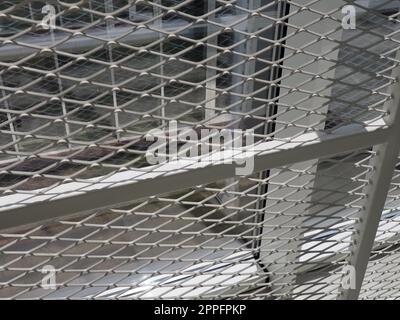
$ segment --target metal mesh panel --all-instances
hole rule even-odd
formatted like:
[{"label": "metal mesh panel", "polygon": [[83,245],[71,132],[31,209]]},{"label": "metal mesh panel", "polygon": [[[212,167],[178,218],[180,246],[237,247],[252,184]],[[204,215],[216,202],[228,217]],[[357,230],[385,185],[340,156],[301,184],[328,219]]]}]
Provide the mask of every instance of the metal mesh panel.
[{"label": "metal mesh panel", "polygon": [[[235,4],[215,1],[213,11],[206,8],[208,2],[196,1],[139,2],[137,6],[121,1],[90,1],[78,7],[63,5],[57,15],[57,28],[44,33],[37,30],[34,18],[39,14],[42,2],[24,1],[16,3],[3,3],[4,44],[2,48],[2,135],[2,190],[9,192],[53,187],[68,178],[75,180],[115,173],[120,168],[141,167],[146,165],[143,154],[148,145],[143,137],[151,128],[166,127],[167,120],[177,120],[179,126],[201,125],[205,127],[254,129],[260,141],[273,138],[283,142],[313,131],[336,130],[346,125],[364,125],[385,115],[382,105],[388,98],[385,90],[390,83],[391,59],[397,46],[392,38],[382,43],[382,38],[396,29],[398,24],[383,24],[380,17],[368,16],[357,26],[361,29],[344,36],[340,22],[323,16],[324,10],[333,16],[341,10],[324,2],[303,8],[292,2],[289,15],[282,11],[284,5],[266,2]],[[276,37],[280,24],[286,20],[288,25],[285,36]],[[383,126],[378,122],[372,122],[375,127]],[[293,48],[300,40],[302,46]],[[127,19],[130,12],[134,20]],[[306,18],[308,24],[300,25]]]},{"label": "metal mesh panel", "polygon": [[398,223],[399,219],[398,188],[399,171],[397,165],[394,173],[384,211],[382,213],[381,221],[378,228],[375,240],[375,247],[371,254],[362,289],[360,293],[360,298],[366,299],[370,298],[379,299],[398,299],[399,295],[398,257],[398,251],[399,243],[398,239],[399,233],[399,227]]},{"label": "metal mesh panel", "polygon": [[[369,151],[343,155],[339,158],[319,161],[318,184],[310,180],[310,173],[316,168],[308,163],[299,163],[289,168],[280,168],[279,173],[262,180],[256,176],[217,182],[182,192],[158,196],[129,206],[27,229],[14,231],[2,235],[1,244],[2,282],[4,286],[0,292],[2,297],[28,298],[235,298],[282,298],[290,294],[293,298],[328,298],[336,295],[341,279],[341,268],[348,253],[355,220],[364,196],[365,175],[370,171],[369,161],[373,155]],[[52,290],[40,288],[43,265],[55,265],[58,271],[59,288]],[[267,193],[257,194],[259,185],[269,184]],[[268,199],[264,209],[259,209],[259,202]]]},{"label": "metal mesh panel", "polygon": [[[399,132],[399,44],[398,1],[299,0],[295,1],[150,0],[24,1],[1,1],[0,7],[0,298],[35,299],[172,299],[237,298],[248,299],[333,299],[355,295],[342,285],[345,267],[355,267],[362,299],[398,295],[394,269],[388,267],[396,262],[396,205],[383,209],[383,203],[399,149],[395,138]],[[202,129],[214,129],[194,147],[207,152],[196,157],[177,158],[171,150],[185,151],[185,143],[173,129],[199,134]],[[222,140],[214,141],[213,136],[222,129],[239,133],[237,141],[246,142],[250,132],[254,141],[249,145],[213,151],[211,147],[221,146]],[[150,165],[147,156],[156,143],[148,135],[154,128],[165,135],[165,162]],[[222,161],[227,157],[254,159],[252,173],[236,174],[237,164]],[[344,28],[342,8],[350,3],[356,10],[356,29]],[[43,288],[43,270],[48,265],[56,270],[56,289]],[[396,176],[387,199],[396,199]],[[372,252],[368,266],[364,258]]]}]

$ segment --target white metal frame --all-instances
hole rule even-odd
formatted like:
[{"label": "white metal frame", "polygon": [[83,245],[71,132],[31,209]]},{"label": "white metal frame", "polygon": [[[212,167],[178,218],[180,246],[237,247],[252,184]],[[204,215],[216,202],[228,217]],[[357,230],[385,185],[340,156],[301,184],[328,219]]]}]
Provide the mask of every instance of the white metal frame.
[{"label": "white metal frame", "polygon": [[[126,170],[108,177],[91,179],[86,182],[72,182],[63,184],[50,190],[44,190],[41,195],[29,193],[14,194],[0,198],[0,224],[3,229],[36,222],[63,217],[67,215],[81,213],[111,207],[116,204],[123,204],[135,201],[142,198],[182,189],[223,179],[234,177],[237,166],[234,161],[243,159],[244,154],[249,156],[249,152],[244,147],[243,152],[237,152],[230,157],[227,153],[223,154],[218,162],[190,160],[176,160],[163,165],[152,166],[139,170]],[[384,143],[392,135],[393,127],[375,128],[382,125],[380,121],[364,128],[343,128],[339,132],[323,135],[319,135],[315,133],[304,134],[289,142],[270,141],[262,143],[254,147],[254,172],[314,159],[326,157],[355,150],[360,150],[376,144]],[[233,159],[233,163],[224,163],[224,157]]]},{"label": "white metal frame", "polygon": [[[386,119],[361,126],[348,125],[334,132],[322,134],[312,133],[301,134],[289,142],[274,140],[256,145],[252,154],[254,158],[254,173],[304,161],[309,161],[351,151],[364,149],[374,145],[376,154],[372,164],[375,169],[370,177],[366,191],[367,197],[365,205],[360,215],[352,245],[352,255],[348,263],[356,268],[356,289],[341,290],[340,299],[357,299],[360,290],[389,187],[400,149],[398,138],[400,134],[400,67],[393,69],[393,75],[397,80],[390,90],[393,98],[387,108],[390,113]],[[93,179],[86,181],[65,183],[48,190],[32,193],[27,192],[8,195],[0,198],[0,225],[2,230],[60,218],[124,204],[156,195],[233,177],[237,166],[233,163],[202,161],[188,159],[172,161],[166,164],[134,170],[125,170],[110,176]],[[232,155],[234,160],[248,156],[248,151],[244,148]],[[211,82],[206,88],[211,101],[215,83]],[[268,257],[264,257],[264,263],[269,264]],[[399,53],[396,58],[396,62],[400,61]],[[114,28],[110,28],[110,32],[114,32]],[[210,66],[214,65],[212,60]]]}]

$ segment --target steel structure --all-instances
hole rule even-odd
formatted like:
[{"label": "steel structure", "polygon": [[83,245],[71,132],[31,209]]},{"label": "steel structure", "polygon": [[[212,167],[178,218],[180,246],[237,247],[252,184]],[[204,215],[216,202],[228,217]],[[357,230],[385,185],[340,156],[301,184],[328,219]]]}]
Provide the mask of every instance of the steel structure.
[{"label": "steel structure", "polygon": [[[388,0],[73,0],[3,0],[0,9],[0,299],[395,299],[400,297],[399,253],[400,241],[399,165],[400,105],[400,2]],[[239,132],[236,141],[246,142],[250,131],[255,142],[230,149],[213,148],[227,142],[218,135],[222,132]],[[158,142],[165,148],[165,161],[150,165],[147,154]],[[209,135],[188,148],[187,131],[196,134],[207,128]],[[148,135],[156,129],[165,135],[165,142]],[[188,156],[188,150],[207,150],[206,155]],[[55,282],[46,288],[44,279],[50,271]],[[245,161],[255,164],[251,173],[242,171]],[[184,135],[171,131],[171,122]],[[175,157],[174,148],[185,157]]]}]

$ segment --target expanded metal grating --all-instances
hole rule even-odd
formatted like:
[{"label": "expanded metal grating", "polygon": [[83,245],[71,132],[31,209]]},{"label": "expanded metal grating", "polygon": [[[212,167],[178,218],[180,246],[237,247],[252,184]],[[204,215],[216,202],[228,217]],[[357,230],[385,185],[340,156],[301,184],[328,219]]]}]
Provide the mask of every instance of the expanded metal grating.
[{"label": "expanded metal grating", "polygon": [[382,213],[381,221],[378,228],[375,241],[375,247],[371,254],[361,292],[359,297],[365,299],[371,298],[378,299],[399,299],[399,293],[397,289],[400,281],[398,268],[399,250],[399,184],[399,164],[398,162],[391,182],[387,200],[385,205],[385,209]]},{"label": "expanded metal grating", "polygon": [[[398,275],[398,164],[400,124],[399,1],[285,0],[68,0],[64,1],[4,0],[0,6],[0,299],[355,299],[398,298],[400,290]],[[148,154],[157,143],[164,148],[163,163],[149,163]],[[175,131],[199,134],[209,128],[205,138],[192,144]],[[234,148],[226,148],[226,139],[218,139],[221,132],[236,133]],[[51,268],[55,272],[55,287],[43,287],[43,280]],[[355,25],[349,29],[344,20],[349,5],[354,9]],[[165,135],[165,142],[150,135],[156,129]],[[243,172],[243,161],[254,165],[250,172]],[[344,281],[354,268],[355,281]],[[206,151],[194,156],[187,151]],[[174,148],[184,156],[177,158]]]},{"label": "expanded metal grating", "polygon": [[[340,284],[340,269],[349,253],[350,237],[354,229],[354,223],[364,198],[365,175],[372,169],[368,164],[373,155],[367,151],[363,153],[352,153],[335,160],[329,159],[318,164],[318,182],[309,180],[317,164],[303,163],[280,169],[278,174],[263,178],[256,176],[221,181],[177,193],[162,195],[124,207],[23,230],[3,234],[2,243],[3,263],[2,281],[13,284],[0,291],[3,295],[23,298],[236,298],[286,297],[293,290],[293,297],[316,296],[330,297],[336,293]],[[54,291],[40,288],[43,275],[39,270],[42,265],[54,265],[59,270],[60,288]],[[269,187],[265,193],[258,193],[260,185]],[[259,203],[267,199],[267,203],[261,208]]]}]

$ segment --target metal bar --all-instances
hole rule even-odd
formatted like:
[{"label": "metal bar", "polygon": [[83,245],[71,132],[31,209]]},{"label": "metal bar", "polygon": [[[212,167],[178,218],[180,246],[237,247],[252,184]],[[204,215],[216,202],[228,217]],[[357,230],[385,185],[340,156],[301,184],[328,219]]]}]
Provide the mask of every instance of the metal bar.
[{"label": "metal bar", "polygon": [[[355,288],[342,289],[337,299],[343,300],[346,299],[353,300],[357,299],[360,291],[372,248],[374,243],[375,237],[388,192],[400,149],[400,145],[398,139],[400,135],[400,84],[399,80],[400,70],[399,66],[392,71],[397,80],[392,89],[392,94],[393,98],[386,107],[390,111],[386,121],[391,124],[392,129],[387,141],[383,144],[379,145],[374,148],[376,155],[373,159],[372,165],[375,170],[370,174],[369,183],[366,188],[366,202],[363,208],[360,212],[358,226],[355,227],[357,231],[353,236],[352,242],[355,249],[349,259],[349,265],[355,268]],[[400,51],[397,52],[396,61],[400,60]]]},{"label": "metal bar", "polygon": [[[266,197],[264,207],[264,214],[266,222],[263,233],[273,232],[272,224],[277,227],[290,225],[297,228],[284,235],[286,239],[280,241],[268,239],[263,239],[260,244],[261,252],[263,247],[284,249],[292,254],[282,253],[272,254],[268,252],[261,254],[262,263],[272,274],[270,278],[275,295],[286,298],[290,297],[296,281],[296,272],[300,263],[298,258],[302,255],[301,247],[304,242],[304,234],[307,229],[304,225],[305,221],[312,215],[310,208],[301,209],[298,217],[293,218],[290,222],[285,222],[286,216],[278,216],[274,218],[270,208],[275,201]],[[315,110],[319,111],[318,117],[314,116],[303,110],[293,110],[289,107],[276,106],[277,110],[286,109],[290,112],[283,112],[281,116],[277,116],[277,120],[275,126],[278,132],[274,133],[274,138],[281,138],[288,135],[285,127],[282,123],[294,123],[299,116],[304,116],[304,125],[309,125],[318,130],[324,130],[326,115],[328,111],[328,105],[325,98],[318,99],[314,98],[309,100],[303,109]],[[300,53],[292,56],[289,62],[283,61],[283,73],[288,76],[280,82],[280,93],[288,92],[288,87],[297,87],[300,78],[286,69],[288,64],[302,66],[311,59]],[[302,176],[302,182],[312,189],[317,181],[317,165],[320,158],[316,157],[310,161],[294,164],[287,167],[299,170],[308,168],[307,173]],[[286,195],[290,193],[290,187],[278,186],[281,178],[281,172],[286,170],[281,168],[273,168],[269,173],[271,177],[269,181],[271,185],[268,191],[273,193],[275,198],[279,194],[282,198],[281,204],[286,203]],[[338,50],[331,50],[337,46],[335,41],[317,41],[311,50],[317,55],[321,55],[330,49],[329,58],[336,62],[338,58]],[[294,14],[298,8],[292,7],[282,12],[282,18],[292,13],[286,24],[299,27],[308,23],[309,18],[300,13]],[[330,64],[325,61],[317,61],[308,69],[313,74],[325,74],[329,79],[334,79],[336,68],[332,68],[328,71]],[[308,40],[306,35],[300,33],[288,39],[280,46],[299,47]],[[323,12],[340,6],[340,0],[321,0],[316,4],[316,8]],[[325,35],[333,28],[332,23],[329,19],[325,19],[318,27],[318,32]],[[278,100],[285,106],[295,106],[298,96],[290,94]],[[302,80],[309,80],[308,90],[312,92],[318,92],[319,81],[311,81],[312,75],[304,75]],[[332,85],[323,92],[324,97],[332,97]],[[337,31],[334,38],[340,41],[342,33]],[[293,27],[288,27],[287,33],[293,32]],[[312,193],[306,198],[311,201]],[[319,125],[313,125],[313,123],[320,121]],[[302,215],[303,211],[307,212],[307,216]],[[298,3],[307,3],[303,0]],[[293,177],[298,173],[292,173]]]},{"label": "metal bar", "polygon": [[[71,132],[68,121],[67,110],[66,105],[64,99],[61,99],[61,103],[65,133],[67,137],[68,144],[68,148],[69,150],[72,146],[70,142],[70,138]],[[54,66],[56,70],[57,70],[55,74],[57,78],[57,82],[59,93],[63,92],[63,85],[62,80],[59,75],[60,75],[59,68],[60,68],[58,55],[55,50],[53,52]],[[52,27],[50,30],[51,37],[53,44],[53,45],[56,49],[56,45],[54,35],[54,30]]]},{"label": "metal bar", "polygon": [[[118,100],[117,93],[114,89],[112,92],[114,112],[113,110],[113,121],[116,131],[115,137],[120,141],[120,127],[118,109]],[[114,21],[107,20],[106,25],[106,31],[108,40],[113,39],[109,35],[113,30],[115,26]],[[105,12],[112,13],[114,9],[113,0],[105,0],[104,3],[105,8]],[[109,43],[107,47],[109,62],[111,65],[113,62],[113,46]],[[112,86],[115,86],[115,69],[110,67],[110,72],[111,82]]]},{"label": "metal bar", "polygon": [[[257,30],[260,23],[258,17],[256,16],[248,20],[246,28],[248,32],[252,34],[247,40],[245,47],[245,51],[247,55],[251,55],[253,59],[247,61],[244,65],[244,74],[246,78],[243,85],[243,94],[248,96],[252,96],[254,89],[254,82],[251,78],[254,74],[256,70],[256,60],[255,54],[257,53],[258,41],[257,37],[255,35]],[[248,8],[251,12],[260,7],[262,1],[258,0],[250,0],[248,3]],[[251,110],[253,106],[251,101],[245,101],[242,108],[242,111],[247,112]]]},{"label": "metal bar", "polygon": [[[134,0],[129,0],[129,2],[130,6],[128,10],[129,20],[132,21],[134,20],[136,13],[137,8],[136,3]],[[91,3],[90,1],[89,3]]]},{"label": "metal bar", "polygon": [[[217,46],[217,36],[214,36],[207,40],[207,47],[206,51],[207,59],[214,57],[208,61],[206,65],[206,78],[212,80],[208,80],[206,84],[206,89],[205,118],[209,119],[213,117],[215,113],[216,101],[216,78],[215,80],[216,73],[215,69],[217,65],[217,49],[211,45]],[[215,0],[210,0],[207,4],[207,11],[212,13],[207,17],[207,21],[211,21],[215,20],[215,14],[214,12],[216,8]],[[211,35],[216,33],[217,29],[213,24],[209,23],[207,25],[207,38]]]},{"label": "metal bar", "polygon": [[[277,61],[281,61],[278,65],[278,67],[271,67],[269,74],[269,81],[275,81],[282,76],[283,69],[282,69],[284,53],[284,45],[286,41],[282,39],[286,36],[287,28],[284,23],[275,26],[274,35],[273,39],[279,43],[279,46],[274,46],[272,51],[271,60],[276,64]],[[266,268],[265,263],[265,257],[262,257],[261,250],[264,241],[263,241],[261,236],[264,232],[264,228],[261,222],[265,221],[266,215],[266,211],[267,199],[262,198],[256,202],[256,209],[264,209],[255,222],[260,223],[260,227],[254,230],[254,236],[257,238],[254,244],[256,251],[255,257],[259,262],[264,271],[270,271],[270,268]],[[287,1],[283,1],[278,4],[277,15],[280,19],[286,16],[290,11],[290,6]],[[280,80],[276,86],[269,86],[267,94],[267,98],[272,100],[279,96],[280,88]],[[276,127],[276,118],[272,121],[265,122],[263,128],[263,132],[265,135],[273,133]],[[265,117],[270,117],[278,112],[277,100],[271,105],[266,105],[265,112]],[[257,189],[257,194],[260,195],[267,194],[269,186],[269,184],[264,184],[260,182]],[[271,170],[266,170],[259,173],[259,179],[264,180],[271,176]],[[287,23],[288,18],[283,21]]]},{"label": "metal bar", "polygon": [[[10,112],[7,112],[7,121],[9,121],[9,126],[13,143],[14,143],[13,147],[16,152],[19,153],[20,151],[17,134],[16,136],[15,132],[16,132],[14,123]],[[8,100],[4,100],[3,104],[4,104],[6,110],[10,110],[12,108],[10,108]],[[0,76],[0,86],[4,86],[3,77],[1,73]],[[6,97],[6,93],[4,89],[1,89],[2,97]],[[17,159],[21,158],[19,157],[21,156],[17,156]]]},{"label": "metal bar", "polygon": [[[150,167],[145,175],[144,169],[135,171],[131,170],[127,172],[136,172],[140,177],[119,182],[119,186],[106,185],[102,188],[98,187],[94,191],[94,182],[88,182],[86,187],[92,187],[92,191],[79,192],[79,187],[82,183],[70,188],[73,192],[70,196],[66,193],[51,201],[51,196],[43,194],[36,195],[27,202],[18,204],[15,199],[10,203],[4,204],[7,196],[0,198],[4,206],[0,212],[0,229],[5,229],[27,224],[64,217],[69,215],[118,206],[133,202],[139,199],[164,193],[176,191],[197,185],[209,183],[235,176],[236,165],[234,158],[232,163],[211,163],[195,168],[188,168],[188,162],[182,163],[178,161],[168,163],[168,170],[156,171]],[[318,140],[314,140],[319,134],[306,134],[291,142],[283,143],[277,149],[277,141],[263,143],[256,149],[263,151],[254,156],[254,172],[313,159],[326,157],[355,150],[363,149],[372,145],[385,142],[394,129],[386,127],[374,130],[369,130],[357,133],[353,131],[351,134],[335,134],[319,135]],[[193,164],[200,164],[194,160]],[[313,139],[309,139],[310,135]]]},{"label": "metal bar", "polygon": [[[159,59],[160,67],[159,71],[161,76],[159,80],[160,84],[162,84],[164,80],[165,73],[164,66],[165,62],[163,57],[164,51],[164,37],[162,33],[160,33],[158,38],[160,42],[159,45],[159,53],[160,51]],[[165,98],[165,86],[163,85],[160,89],[160,94],[161,98],[160,102],[161,106],[160,111],[160,115],[162,118],[162,124],[164,125],[166,124],[165,117],[166,113]],[[163,13],[162,9],[158,6],[153,6],[153,16],[158,18],[156,22],[158,30],[163,30]],[[154,4],[161,5],[161,0],[156,0]]]}]

